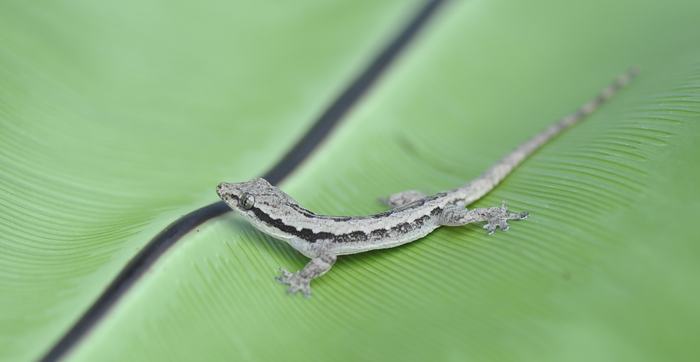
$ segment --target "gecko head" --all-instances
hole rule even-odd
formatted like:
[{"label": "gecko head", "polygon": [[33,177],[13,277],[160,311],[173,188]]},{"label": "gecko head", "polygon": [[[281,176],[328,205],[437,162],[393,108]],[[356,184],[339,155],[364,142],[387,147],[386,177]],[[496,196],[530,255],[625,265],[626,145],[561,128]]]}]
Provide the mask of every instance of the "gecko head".
[{"label": "gecko head", "polygon": [[275,198],[279,199],[278,193],[282,193],[279,189],[273,186],[267,181],[261,178],[257,178],[247,182],[235,183],[229,183],[223,182],[218,185],[216,191],[219,196],[228,206],[241,215],[248,216],[253,208],[263,204],[270,205],[274,205]]}]

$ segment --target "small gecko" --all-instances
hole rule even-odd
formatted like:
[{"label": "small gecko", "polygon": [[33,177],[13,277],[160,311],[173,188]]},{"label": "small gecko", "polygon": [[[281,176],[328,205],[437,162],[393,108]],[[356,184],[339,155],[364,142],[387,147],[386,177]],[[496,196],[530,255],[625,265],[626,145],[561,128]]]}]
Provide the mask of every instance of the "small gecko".
[{"label": "small gecko", "polygon": [[469,210],[465,207],[490,191],[532,153],[547,141],[592,112],[619,89],[625,85],[639,72],[634,68],[619,77],[596,97],[573,114],[564,118],[519,146],[474,180],[462,186],[429,196],[419,191],[410,190],[392,195],[380,201],[392,209],[378,214],[366,216],[332,216],[315,214],[301,206],[291,197],[262,178],[240,183],[222,183],[217,186],[217,193],[224,202],[259,230],[275,238],[283,240],[311,260],[301,271],[294,274],[281,267],[282,276],[275,278],[281,283],[291,285],[286,292],[291,295],[301,290],[306,297],[311,296],[310,284],[311,280],[325,274],[333,265],[339,255],[355,254],[372,250],[396,247],[424,237],[440,226],[459,226],[476,222],[488,222],[484,227],[490,236],[499,226],[505,232],[509,227],[508,220],[521,220],[529,216],[529,212],[509,213],[505,199],[500,207],[478,208]]}]

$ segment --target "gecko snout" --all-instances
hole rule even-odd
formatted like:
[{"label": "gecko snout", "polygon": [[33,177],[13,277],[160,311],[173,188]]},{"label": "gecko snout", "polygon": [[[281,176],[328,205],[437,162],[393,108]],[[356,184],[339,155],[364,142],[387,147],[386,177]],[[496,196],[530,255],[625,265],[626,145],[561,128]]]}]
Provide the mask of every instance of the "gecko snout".
[{"label": "gecko snout", "polygon": [[219,196],[223,199],[226,197],[237,196],[241,192],[240,189],[237,184],[224,182],[222,182],[216,187],[216,191]]},{"label": "gecko snout", "polygon": [[226,192],[228,188],[227,185],[229,185],[228,183],[224,182],[223,182],[216,186],[216,191],[219,196],[219,197],[223,198],[223,197]]}]

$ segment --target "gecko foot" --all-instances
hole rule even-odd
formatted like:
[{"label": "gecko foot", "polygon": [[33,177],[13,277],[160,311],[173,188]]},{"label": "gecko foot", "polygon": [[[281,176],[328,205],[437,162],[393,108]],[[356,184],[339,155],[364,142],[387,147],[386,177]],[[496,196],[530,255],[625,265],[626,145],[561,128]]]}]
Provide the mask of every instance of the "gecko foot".
[{"label": "gecko foot", "polygon": [[394,208],[416,201],[426,197],[426,194],[423,192],[415,190],[409,190],[391,195],[386,198],[379,198],[380,203],[388,206]]},{"label": "gecko foot", "polygon": [[279,283],[290,285],[287,291],[287,294],[292,295],[296,294],[297,292],[301,290],[305,297],[311,297],[310,284],[311,279],[305,278],[298,275],[300,274],[294,274],[288,271],[284,268],[279,268],[283,275],[275,278]]},{"label": "gecko foot", "polygon": [[497,227],[500,227],[502,231],[506,231],[510,228],[506,220],[521,220],[526,218],[529,216],[529,212],[522,212],[517,214],[513,213],[508,213],[508,207],[505,206],[507,200],[504,199],[501,207],[499,208],[497,207],[489,208],[487,223],[482,229],[488,230],[488,234],[490,235],[494,233]]}]

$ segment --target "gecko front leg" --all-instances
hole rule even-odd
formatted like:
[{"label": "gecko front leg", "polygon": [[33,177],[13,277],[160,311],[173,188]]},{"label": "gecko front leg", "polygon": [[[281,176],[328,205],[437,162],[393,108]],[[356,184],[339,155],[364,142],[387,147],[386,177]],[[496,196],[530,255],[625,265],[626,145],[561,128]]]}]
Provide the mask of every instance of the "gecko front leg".
[{"label": "gecko front leg", "polygon": [[395,208],[418,200],[422,199],[428,195],[420,191],[414,190],[408,190],[399,193],[393,194],[385,198],[379,200],[382,204],[386,205],[392,208]]},{"label": "gecko front leg", "polygon": [[526,218],[530,212],[512,213],[507,213],[508,209],[505,205],[507,200],[503,200],[502,207],[480,208],[467,210],[463,204],[450,205],[441,213],[440,220],[441,225],[452,226],[459,226],[474,222],[486,221],[488,222],[484,227],[490,236],[499,226],[504,231],[508,230],[509,226],[506,220],[521,220]]},{"label": "gecko front leg", "polygon": [[332,267],[338,257],[331,253],[325,253],[313,258],[301,271],[296,274],[291,273],[284,268],[279,268],[283,275],[283,276],[274,278],[281,283],[290,285],[286,293],[290,295],[296,294],[300,289],[303,293],[305,297],[311,297],[310,284],[311,280],[324,274]]}]

